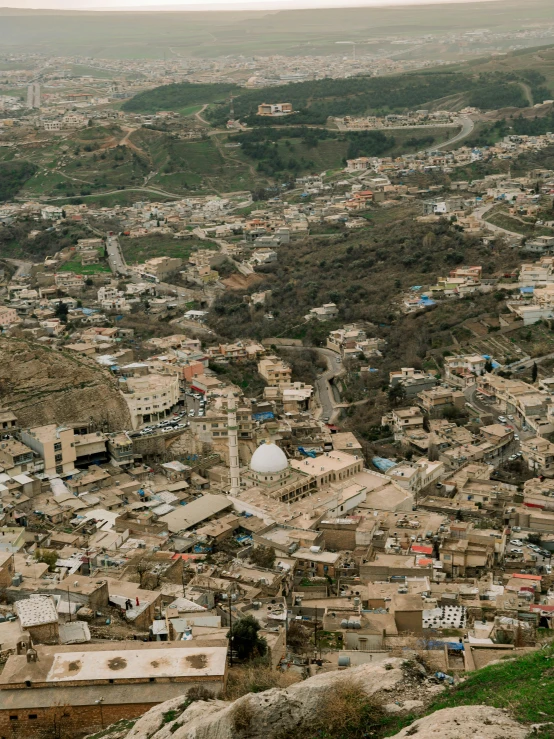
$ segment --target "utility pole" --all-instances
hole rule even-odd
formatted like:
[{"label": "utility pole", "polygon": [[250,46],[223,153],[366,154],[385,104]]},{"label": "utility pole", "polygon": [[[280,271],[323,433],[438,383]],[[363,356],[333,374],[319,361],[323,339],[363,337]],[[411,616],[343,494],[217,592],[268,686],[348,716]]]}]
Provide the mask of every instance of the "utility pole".
[{"label": "utility pole", "polygon": [[68,603],[69,617],[69,621],[72,622],[71,611],[70,590],[68,585],[67,594],[68,592]]},{"label": "utility pole", "polygon": [[231,668],[233,665],[233,644],[232,621],[232,605],[231,594],[230,591],[228,595],[229,611],[229,623],[230,645],[229,643],[230,651],[230,656],[229,663]]}]

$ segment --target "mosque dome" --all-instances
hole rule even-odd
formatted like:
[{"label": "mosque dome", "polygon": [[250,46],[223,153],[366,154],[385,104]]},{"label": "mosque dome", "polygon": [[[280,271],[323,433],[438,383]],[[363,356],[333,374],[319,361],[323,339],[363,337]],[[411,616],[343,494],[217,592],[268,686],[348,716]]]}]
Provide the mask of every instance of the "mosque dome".
[{"label": "mosque dome", "polygon": [[265,443],[258,447],[252,456],[250,464],[250,469],[254,472],[261,474],[273,474],[281,472],[288,468],[288,461],[286,456],[282,449],[274,443]]}]

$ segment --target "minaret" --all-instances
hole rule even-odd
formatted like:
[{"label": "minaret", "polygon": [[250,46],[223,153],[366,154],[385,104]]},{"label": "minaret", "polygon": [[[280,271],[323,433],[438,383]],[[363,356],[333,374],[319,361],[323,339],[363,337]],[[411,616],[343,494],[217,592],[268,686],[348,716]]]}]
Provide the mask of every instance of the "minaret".
[{"label": "minaret", "polygon": [[230,495],[237,495],[240,491],[240,469],[238,445],[238,432],[236,412],[236,400],[235,395],[231,392],[228,397],[228,424],[229,458],[230,486]]}]

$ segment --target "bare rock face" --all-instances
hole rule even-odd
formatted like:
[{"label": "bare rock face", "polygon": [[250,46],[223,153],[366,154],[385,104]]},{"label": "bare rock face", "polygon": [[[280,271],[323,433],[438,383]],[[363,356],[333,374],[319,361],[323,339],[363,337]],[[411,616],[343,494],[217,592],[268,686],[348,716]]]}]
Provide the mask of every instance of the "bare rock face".
[{"label": "bare rock face", "polygon": [[54,421],[58,424],[74,422],[93,422],[100,425],[105,423],[110,431],[130,426],[130,418],[127,406],[113,378],[92,360],[85,357],[78,357],[46,347],[31,345],[23,340],[0,337],[0,405],[12,409],[23,427],[43,425]]},{"label": "bare rock face", "polygon": [[383,690],[392,691],[403,681],[402,660],[393,658],[386,662],[364,665],[346,671],[323,673],[285,689],[271,689],[261,693],[246,695],[231,703],[220,701],[196,701],[182,712],[178,712],[186,696],[171,700],[152,709],[139,719],[125,739],[235,739],[244,735],[251,739],[272,739],[287,732],[291,735],[311,726],[317,718],[324,702],[334,689],[346,679],[356,682],[369,697]]},{"label": "bare rock face", "polygon": [[443,709],[417,720],[390,739],[402,739],[410,737],[417,739],[482,739],[525,739],[529,734],[529,729],[511,719],[507,713],[499,709],[484,705],[475,705]]}]

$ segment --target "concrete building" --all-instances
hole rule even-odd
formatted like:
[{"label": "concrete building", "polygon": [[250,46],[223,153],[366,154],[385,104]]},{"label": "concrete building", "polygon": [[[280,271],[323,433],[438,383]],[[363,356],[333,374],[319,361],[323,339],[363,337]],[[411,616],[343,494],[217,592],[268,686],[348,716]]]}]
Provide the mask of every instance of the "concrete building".
[{"label": "concrete building", "polygon": [[9,475],[21,474],[31,470],[33,466],[34,455],[33,450],[26,445],[13,438],[0,441],[0,464]]},{"label": "concrete building", "polygon": [[27,88],[27,108],[33,109],[34,108],[41,108],[41,92],[40,83],[34,82],[29,84]]},{"label": "concrete building", "polygon": [[173,407],[177,404],[179,397],[179,379],[177,375],[148,374],[143,376],[129,377],[126,381],[121,383],[124,398],[128,406],[131,417],[132,428],[136,429],[145,424],[161,420],[169,416]]},{"label": "concrete building", "polygon": [[44,462],[44,471],[46,475],[52,476],[70,474],[75,471],[75,462],[77,457],[75,445],[75,436],[73,428],[65,427],[58,427],[54,424],[22,430],[21,438],[24,443],[39,455]]},{"label": "concrete building", "polygon": [[26,599],[15,602],[15,608],[22,630],[27,632],[31,637],[34,644],[58,644],[59,636],[58,614],[52,596],[32,595]]},{"label": "concrete building", "polygon": [[68,736],[81,734],[84,726],[89,731],[101,731],[107,726],[120,720],[137,718],[154,706],[171,698],[185,698],[190,688],[203,688],[215,697],[225,688],[227,673],[227,646],[203,646],[197,641],[174,641],[161,647],[159,642],[143,643],[138,650],[135,641],[94,644],[37,646],[9,657],[0,678],[0,735],[37,739],[61,725]]},{"label": "concrete building", "polygon": [[259,360],[258,365],[258,372],[266,382],[270,386],[276,387],[280,385],[290,385],[292,372],[291,367],[274,355]]},{"label": "concrete building", "polygon": [[530,470],[539,475],[543,475],[549,477],[554,477],[554,444],[542,437],[535,437],[521,441],[521,450],[523,458]]},{"label": "concrete building", "polygon": [[291,103],[285,103],[265,104],[259,104],[258,108],[257,115],[262,116],[269,116],[276,117],[285,115],[289,115],[293,113],[293,108]]}]

